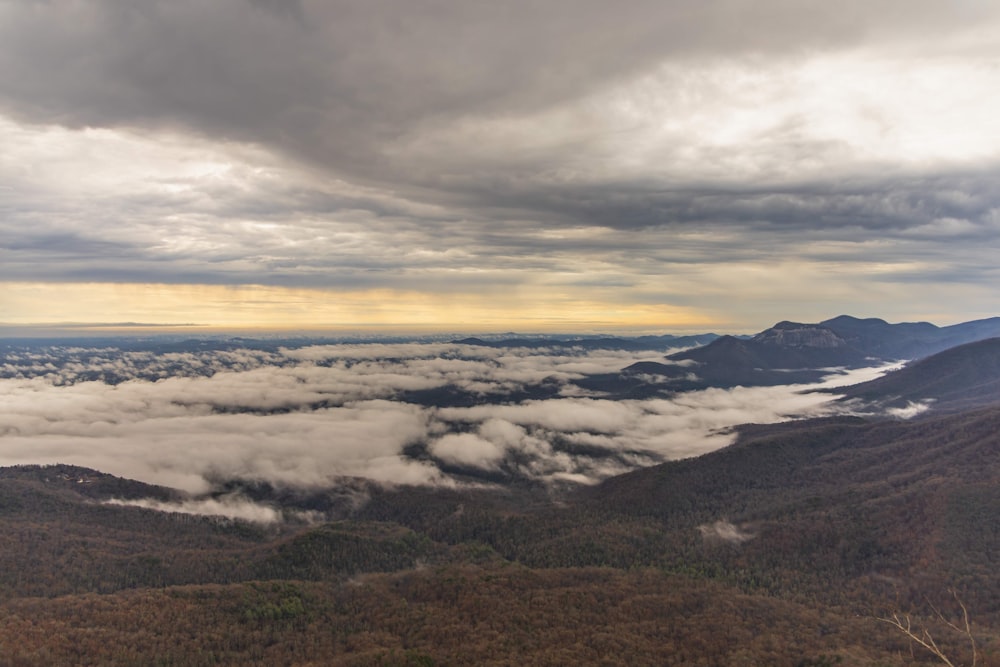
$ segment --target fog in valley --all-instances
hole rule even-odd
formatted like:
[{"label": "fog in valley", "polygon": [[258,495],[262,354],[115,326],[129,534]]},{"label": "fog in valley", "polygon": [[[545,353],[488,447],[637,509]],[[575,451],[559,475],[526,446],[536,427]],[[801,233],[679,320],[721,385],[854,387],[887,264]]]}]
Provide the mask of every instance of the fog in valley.
[{"label": "fog in valley", "polygon": [[[548,485],[592,484],[615,474],[669,460],[699,455],[732,443],[734,425],[820,416],[848,410],[829,393],[813,393],[811,389],[851,384],[878,376],[886,367],[847,371],[832,369],[822,384],[671,392],[669,379],[645,376],[647,398],[624,398],[594,388],[593,378],[612,377],[636,361],[664,361],[664,350],[633,351],[588,349],[569,346],[507,348],[455,343],[372,343],[245,348],[231,345],[169,352],[69,345],[10,347],[0,370],[0,465],[70,463],[199,495],[233,479],[263,482],[280,487],[329,487],[348,476],[391,485],[493,486],[516,480]],[[211,506],[201,502],[171,509],[268,521],[277,519],[269,510],[224,498]]]}]

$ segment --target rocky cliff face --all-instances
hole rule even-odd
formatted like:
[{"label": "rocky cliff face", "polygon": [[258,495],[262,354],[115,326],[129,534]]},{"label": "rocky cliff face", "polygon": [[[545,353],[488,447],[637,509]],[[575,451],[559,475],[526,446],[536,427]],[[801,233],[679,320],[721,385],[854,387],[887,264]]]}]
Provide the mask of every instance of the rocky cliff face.
[{"label": "rocky cliff face", "polygon": [[846,346],[847,342],[831,330],[821,326],[783,322],[756,335],[752,340],[758,343],[783,347],[832,349]]}]

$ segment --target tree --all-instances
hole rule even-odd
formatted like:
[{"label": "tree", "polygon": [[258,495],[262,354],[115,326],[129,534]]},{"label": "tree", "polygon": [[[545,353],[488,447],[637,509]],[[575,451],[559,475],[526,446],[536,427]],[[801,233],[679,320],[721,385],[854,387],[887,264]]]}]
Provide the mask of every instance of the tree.
[{"label": "tree", "polygon": [[[901,614],[897,612],[890,617],[879,617],[878,620],[888,623],[901,631],[908,637],[932,653],[945,664],[951,667],[958,667],[942,650],[926,627],[914,627],[910,616],[906,614]],[[935,607],[931,605],[937,617],[951,629],[966,637],[970,643],[972,651],[972,662],[970,667],[977,667],[979,654],[977,645],[972,631],[967,609],[953,589],[952,594],[962,611],[962,625],[960,626],[949,620]]]}]

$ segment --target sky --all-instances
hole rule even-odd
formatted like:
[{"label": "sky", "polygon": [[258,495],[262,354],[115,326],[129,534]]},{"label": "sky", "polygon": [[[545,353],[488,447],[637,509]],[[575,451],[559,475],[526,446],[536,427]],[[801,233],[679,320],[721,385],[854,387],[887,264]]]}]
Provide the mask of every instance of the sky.
[{"label": "sky", "polygon": [[1000,314],[1000,120],[1000,5],[992,0],[740,0],[510,1],[376,0],[0,0],[0,325],[136,323],[206,327],[419,331],[759,331],[783,319],[813,322],[842,314],[945,325]]}]

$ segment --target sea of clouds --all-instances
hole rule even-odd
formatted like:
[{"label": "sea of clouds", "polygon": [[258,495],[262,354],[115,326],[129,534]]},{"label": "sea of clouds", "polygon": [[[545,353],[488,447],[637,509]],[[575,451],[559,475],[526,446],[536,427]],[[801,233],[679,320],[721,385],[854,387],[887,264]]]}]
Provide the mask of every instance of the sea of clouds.
[{"label": "sea of clouds", "polygon": [[[637,361],[664,361],[664,349],[639,352],[574,348],[502,348],[452,343],[374,343],[323,345],[267,349],[213,349],[159,353],[147,350],[51,346],[6,350],[0,364],[0,465],[70,463],[198,494],[208,493],[222,481],[238,479],[305,488],[332,486],[345,477],[360,477],[386,484],[446,485],[491,484],[522,478],[545,484],[592,483],[641,466],[701,454],[732,443],[731,426],[825,415],[845,409],[832,401],[835,396],[807,390],[854,383],[878,376],[885,368],[834,372],[820,385],[711,389],[621,401],[574,383],[589,376],[617,373]],[[409,400],[415,393],[446,389],[465,398],[461,402]],[[531,398],[531,388],[547,386],[543,398]]]}]

